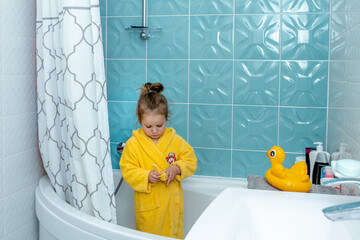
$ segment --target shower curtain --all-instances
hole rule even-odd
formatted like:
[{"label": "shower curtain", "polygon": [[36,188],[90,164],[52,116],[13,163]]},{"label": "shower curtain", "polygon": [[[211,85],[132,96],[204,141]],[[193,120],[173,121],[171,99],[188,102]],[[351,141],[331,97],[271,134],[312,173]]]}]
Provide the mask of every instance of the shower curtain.
[{"label": "shower curtain", "polygon": [[75,207],[80,210],[108,222],[116,223],[116,215],[113,179],[110,156],[110,148],[107,103],[107,91],[104,67],[103,48],[101,34],[99,0],[37,0],[36,35],[36,44],[38,127],[39,148],[44,167],[50,180],[58,195]]}]

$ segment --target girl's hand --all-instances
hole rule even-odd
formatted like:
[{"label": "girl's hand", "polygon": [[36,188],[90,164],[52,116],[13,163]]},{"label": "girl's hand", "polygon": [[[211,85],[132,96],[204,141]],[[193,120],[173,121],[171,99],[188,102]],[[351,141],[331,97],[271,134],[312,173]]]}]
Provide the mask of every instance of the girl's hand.
[{"label": "girl's hand", "polygon": [[152,170],[151,170],[148,177],[148,182],[151,183],[157,183],[159,181],[160,173],[156,172],[158,171]]},{"label": "girl's hand", "polygon": [[175,179],[176,175],[181,175],[181,171],[180,167],[174,164],[172,165],[171,165],[166,169],[164,171],[166,174],[167,181],[166,185],[168,185]]}]

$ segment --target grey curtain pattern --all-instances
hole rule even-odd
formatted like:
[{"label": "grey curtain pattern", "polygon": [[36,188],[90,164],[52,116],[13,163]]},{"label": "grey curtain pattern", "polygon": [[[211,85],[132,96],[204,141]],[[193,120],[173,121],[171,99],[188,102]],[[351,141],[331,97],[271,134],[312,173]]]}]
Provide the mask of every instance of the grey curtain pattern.
[{"label": "grey curtain pattern", "polygon": [[103,47],[101,34],[100,13],[98,0],[37,0],[36,39],[37,91],[39,148],[45,169],[58,195],[78,209],[103,220],[116,223],[116,215],[113,179],[110,156],[110,144],[107,105],[107,92],[104,66]]}]

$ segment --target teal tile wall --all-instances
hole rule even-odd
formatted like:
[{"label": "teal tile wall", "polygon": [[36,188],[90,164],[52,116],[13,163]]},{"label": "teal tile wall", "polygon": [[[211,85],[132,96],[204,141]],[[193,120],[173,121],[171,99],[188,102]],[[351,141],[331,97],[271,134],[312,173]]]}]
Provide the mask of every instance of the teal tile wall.
[{"label": "teal tile wall", "polygon": [[323,141],[326,147],[327,125],[328,87],[330,0],[276,0],[254,1],[230,0],[165,0],[149,1],[148,12],[148,22],[150,27],[161,27],[162,31],[151,33],[151,38],[145,41],[140,39],[138,33],[124,31],[131,25],[141,25],[142,1],[124,0],[100,0],[107,78],[110,129],[113,167],[118,168],[119,155],[116,151],[116,145],[131,136],[131,131],[137,128],[135,112],[136,102],[140,85],[146,82],[162,82],[165,87],[164,93],[169,100],[171,113],[169,124],[194,147],[199,161],[196,174],[227,177],[245,177],[249,174],[264,175],[270,164],[265,152],[275,145],[281,146],[286,152],[285,167],[291,166],[296,156],[303,155],[306,147],[313,146],[314,141]]}]

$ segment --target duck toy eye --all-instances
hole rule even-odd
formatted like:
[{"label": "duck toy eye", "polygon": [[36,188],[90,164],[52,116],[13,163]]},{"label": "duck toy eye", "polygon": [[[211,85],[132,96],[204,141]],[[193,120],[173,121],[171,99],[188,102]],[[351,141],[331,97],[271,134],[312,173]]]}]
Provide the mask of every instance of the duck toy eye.
[{"label": "duck toy eye", "polygon": [[275,150],[271,150],[270,155],[272,157],[276,156],[276,151]]}]

